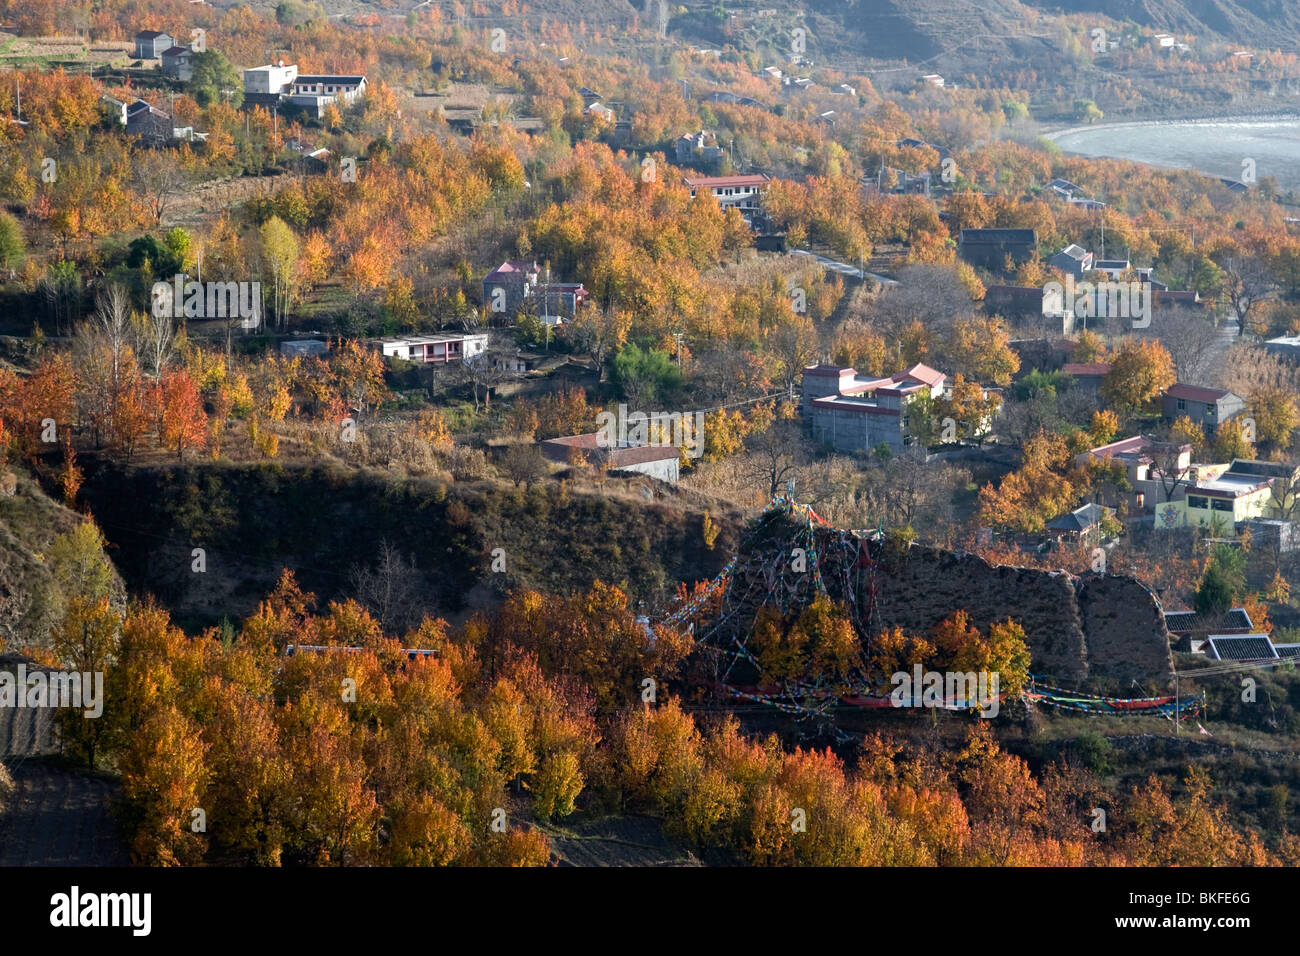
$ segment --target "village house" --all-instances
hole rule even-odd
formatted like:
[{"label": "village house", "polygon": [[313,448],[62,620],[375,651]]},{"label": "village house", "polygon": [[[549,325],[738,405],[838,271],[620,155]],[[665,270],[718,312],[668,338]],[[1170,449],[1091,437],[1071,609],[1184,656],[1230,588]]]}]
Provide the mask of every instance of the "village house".
[{"label": "village house", "polygon": [[164,111],[157,109],[142,99],[138,99],[126,108],[126,132],[149,145],[158,146],[171,142],[174,137],[174,129],[172,117]]},{"label": "village house", "polygon": [[1243,412],[1246,404],[1243,398],[1227,390],[1176,383],[1167,389],[1162,399],[1163,416],[1171,421],[1185,416],[1211,432],[1221,423],[1229,420]]},{"label": "village house", "polygon": [[540,278],[540,271],[536,262],[506,261],[487,274],[482,281],[482,301],[492,313],[513,316],[523,308],[525,300],[531,296]]},{"label": "village house", "polygon": [[1075,457],[1075,464],[1082,469],[1092,462],[1122,465],[1129,488],[1127,492],[1114,491],[1110,496],[1112,505],[1126,502],[1131,512],[1155,508],[1171,500],[1181,499],[1196,481],[1213,479],[1226,470],[1226,465],[1203,464],[1191,462],[1192,445],[1157,441],[1138,434],[1105,444],[1081,453]]},{"label": "village house", "polygon": [[806,367],[802,371],[801,413],[816,439],[844,452],[866,451],[884,444],[897,451],[910,441],[908,407],[918,396],[925,395],[932,399],[943,395],[946,375],[920,363],[886,378],[859,377],[854,368],[820,364]]},{"label": "village house", "polygon": [[318,118],[324,115],[325,108],[332,104],[343,106],[352,104],[365,93],[366,79],[364,75],[298,75],[293,79],[289,93],[285,98],[288,103]]},{"label": "village house", "polygon": [[708,190],[723,208],[724,212],[731,207],[737,208],[747,223],[762,212],[762,195],[769,181],[769,177],[764,174],[752,174],[718,177],[685,177],[683,181],[690,191],[692,199],[702,190]]},{"label": "village house", "polygon": [[146,30],[138,32],[134,38],[135,48],[135,55],[137,59],[159,59],[164,51],[174,46],[175,42],[171,36],[164,32]]},{"label": "village house", "polygon": [[1092,198],[1076,197],[1072,197],[1066,200],[1068,204],[1085,211],[1099,211],[1103,210],[1108,206],[1105,202]]},{"label": "village house", "polygon": [[869,195],[892,194],[914,194],[929,197],[931,192],[932,177],[929,171],[915,173],[881,165],[875,176],[864,175],[860,181],[863,191]]},{"label": "village house", "polygon": [[501,371],[522,374],[535,372],[544,373],[552,371],[568,363],[568,356],[562,353],[550,352],[527,352],[518,349],[514,354],[497,354],[492,357],[493,367]]},{"label": "village house", "polygon": [[678,138],[674,144],[677,165],[693,164],[700,166],[715,167],[720,163],[724,153],[723,149],[718,145],[714,134],[701,130],[695,133],[686,134]]},{"label": "village house", "polygon": [[113,117],[119,124],[124,126],[127,121],[128,104],[125,102],[114,97],[104,94],[99,97],[109,115]]},{"label": "village house", "polygon": [[601,431],[545,440],[540,443],[540,449],[544,458],[557,465],[573,465],[583,461],[590,465],[612,472],[627,474],[642,474],[672,484],[678,483],[680,470],[680,450],[671,444],[658,445],[622,443],[615,447],[603,447]]},{"label": "village house", "polygon": [[385,356],[409,361],[444,365],[459,362],[471,363],[487,351],[489,336],[485,333],[472,334],[451,334],[379,339],[372,343]]},{"label": "village house", "polygon": [[1068,245],[1049,260],[1050,265],[1064,274],[1070,275],[1080,280],[1085,273],[1092,270],[1094,261],[1094,254],[1073,243]]},{"label": "village house", "polygon": [[549,269],[545,277],[535,261],[506,261],[487,274],[482,281],[483,302],[492,314],[504,314],[510,317],[535,305],[539,315],[554,325],[573,318],[589,295],[583,283],[549,281]]},{"label": "village house", "polygon": [[277,97],[288,94],[298,74],[297,65],[287,65],[281,60],[277,63],[243,70],[244,95],[254,94],[269,95]]},{"label": "village house", "polygon": [[1239,522],[1266,516],[1272,507],[1272,484],[1274,479],[1256,475],[1224,473],[1216,477],[1199,479],[1188,487],[1183,498],[1161,504],[1156,510],[1156,527],[1165,530],[1199,525],[1204,528],[1211,528],[1217,519],[1225,523],[1227,532],[1232,533]]},{"label": "village house", "polygon": [[161,71],[170,78],[182,82],[189,82],[193,76],[193,62],[194,52],[190,46],[173,46],[161,52]]},{"label": "village house", "polygon": [[1164,622],[1175,650],[1202,653],[1206,639],[1211,635],[1247,635],[1254,632],[1254,626],[1245,608],[1234,608],[1220,614],[1212,613],[1202,613],[1192,610],[1163,612]]},{"label": "village house", "polygon": [[983,228],[959,230],[958,251],[962,259],[970,264],[998,272],[1004,270],[1008,258],[1014,266],[1030,261],[1037,256],[1037,238],[1035,229],[1012,229]]}]

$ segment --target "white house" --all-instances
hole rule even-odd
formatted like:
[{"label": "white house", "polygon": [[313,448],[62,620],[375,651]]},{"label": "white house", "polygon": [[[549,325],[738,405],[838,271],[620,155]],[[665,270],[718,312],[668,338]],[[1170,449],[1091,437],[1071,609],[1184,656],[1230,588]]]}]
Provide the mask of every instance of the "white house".
[{"label": "white house", "polygon": [[290,92],[292,85],[298,74],[296,65],[286,65],[281,61],[275,65],[270,64],[255,68],[246,69],[243,74],[245,94],[286,95]]},{"label": "white house", "polygon": [[375,343],[384,356],[398,358],[409,361],[439,364],[449,364],[455,362],[471,362],[487,350],[489,337],[486,333],[439,335],[380,339]]}]

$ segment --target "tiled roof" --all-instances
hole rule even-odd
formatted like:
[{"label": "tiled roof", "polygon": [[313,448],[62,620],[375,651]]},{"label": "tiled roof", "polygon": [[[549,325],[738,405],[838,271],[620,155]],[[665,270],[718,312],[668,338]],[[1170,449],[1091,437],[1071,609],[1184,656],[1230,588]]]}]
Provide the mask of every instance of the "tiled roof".
[{"label": "tiled roof", "polygon": [[324,83],[330,83],[348,85],[358,85],[365,79],[364,75],[315,75],[301,74],[293,81],[294,85]]},{"label": "tiled roof", "polygon": [[1055,519],[1047,524],[1047,529],[1070,531],[1084,531],[1096,525],[1109,513],[1108,509],[1094,503],[1089,503]]},{"label": "tiled roof", "polygon": [[714,177],[686,177],[682,180],[688,187],[695,188],[699,187],[718,188],[761,185],[767,182],[769,177],[762,174]]},{"label": "tiled roof", "polygon": [[1167,389],[1166,394],[1173,398],[1189,400],[1213,404],[1232,393],[1224,390],[1179,383],[1175,383]]},{"label": "tiled roof", "polygon": [[1246,635],[1212,635],[1207,639],[1208,655],[1220,660],[1233,661],[1276,660],[1278,655],[1267,635],[1259,634]]},{"label": "tiled roof", "polygon": [[1202,615],[1194,611],[1173,611],[1165,612],[1166,627],[1172,633],[1188,633],[1196,631],[1215,632],[1234,630],[1249,630],[1253,625],[1246,611],[1237,607],[1221,615]]},{"label": "tiled roof", "polygon": [[959,243],[1036,243],[1036,232],[1032,229],[1005,229],[987,228],[985,229],[961,229],[959,236]]},{"label": "tiled roof", "polygon": [[1110,363],[1098,362],[1088,363],[1067,363],[1063,365],[1062,371],[1072,376],[1103,376],[1109,373],[1112,367]]},{"label": "tiled roof", "polygon": [[941,384],[946,380],[946,375],[923,364],[919,363],[892,377],[897,381],[904,376],[909,377],[933,387]]}]

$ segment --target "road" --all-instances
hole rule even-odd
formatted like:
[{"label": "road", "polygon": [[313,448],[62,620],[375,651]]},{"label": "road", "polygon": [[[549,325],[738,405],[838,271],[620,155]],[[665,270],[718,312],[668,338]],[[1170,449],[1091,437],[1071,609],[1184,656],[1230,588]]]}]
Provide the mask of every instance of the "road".
[{"label": "road", "polygon": [[[805,250],[794,249],[789,251],[789,255],[808,257],[816,261],[827,269],[854,279],[861,279],[862,271],[856,266],[842,262]],[[883,285],[897,285],[897,281],[875,273],[867,272],[864,274]]]}]

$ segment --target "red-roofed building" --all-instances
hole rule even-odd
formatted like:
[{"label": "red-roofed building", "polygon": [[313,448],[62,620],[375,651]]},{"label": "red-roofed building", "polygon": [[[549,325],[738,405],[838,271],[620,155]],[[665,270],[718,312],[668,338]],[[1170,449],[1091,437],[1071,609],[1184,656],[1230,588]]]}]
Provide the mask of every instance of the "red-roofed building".
[{"label": "red-roofed building", "polygon": [[769,176],[762,174],[713,177],[684,177],[683,182],[689,189],[693,199],[701,190],[709,190],[724,210],[730,207],[738,208],[747,223],[762,210],[762,195],[769,181]]},{"label": "red-roofed building", "polygon": [[885,378],[858,376],[854,368],[820,364],[803,369],[801,409],[804,420],[810,424],[814,437],[840,451],[851,452],[868,450],[885,443],[896,451],[909,442],[908,404],[921,393],[935,399],[943,395],[946,378],[944,374],[920,363]]},{"label": "red-roofed building", "polygon": [[1166,419],[1175,420],[1185,416],[1209,430],[1216,429],[1220,423],[1227,421],[1245,411],[1245,402],[1243,398],[1227,390],[1176,383],[1167,390],[1163,398],[1163,414]]}]

